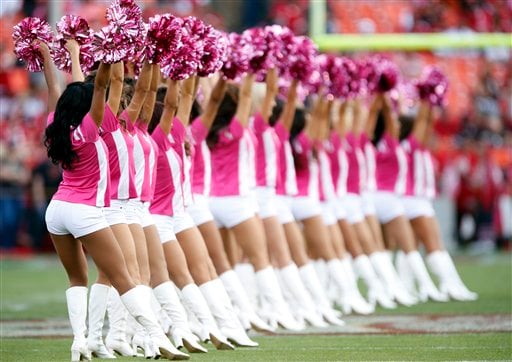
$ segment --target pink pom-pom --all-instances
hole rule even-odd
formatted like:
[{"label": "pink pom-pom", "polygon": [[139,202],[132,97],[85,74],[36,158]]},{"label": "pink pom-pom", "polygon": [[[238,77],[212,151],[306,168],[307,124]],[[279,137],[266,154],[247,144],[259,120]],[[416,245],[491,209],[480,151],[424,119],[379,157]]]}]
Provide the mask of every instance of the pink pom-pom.
[{"label": "pink pom-pom", "polygon": [[357,62],[358,72],[360,91],[361,94],[370,94],[376,91],[379,78],[379,75],[376,68],[376,60],[373,58],[365,58]]},{"label": "pink pom-pom", "polygon": [[123,35],[120,35],[116,26],[111,24],[104,27],[99,31],[94,34],[93,45],[95,61],[101,61],[110,64],[125,60],[128,56],[128,50],[123,42],[124,38]]},{"label": "pink pom-pom", "polygon": [[67,40],[72,39],[76,41],[80,48],[80,66],[84,72],[88,72],[94,63],[94,59],[92,51],[92,37],[93,33],[86,20],[79,16],[71,15],[64,15],[56,25],[57,31],[56,40],[52,49],[52,57],[58,69],[63,70],[67,72],[71,72],[71,60],[70,55],[65,46]]},{"label": "pink pom-pom", "polygon": [[310,38],[303,36],[296,36],[293,40],[293,47],[290,54],[288,56],[289,61],[288,64],[288,71],[289,76],[302,82],[307,81],[315,70],[316,65],[314,64],[314,60],[317,54],[317,47]]},{"label": "pink pom-pom", "polygon": [[256,74],[259,80],[263,80],[267,70],[277,66],[279,62],[283,57],[282,44],[281,36],[284,32],[283,28],[277,25],[272,26],[267,26],[263,28],[256,28],[248,29],[241,34],[252,47],[253,51],[249,63],[251,71]]},{"label": "pink pom-pom", "polygon": [[50,25],[45,21],[36,17],[27,17],[13,27],[12,37],[14,42],[14,51],[17,57],[26,62],[28,70],[32,72],[38,72],[43,70],[43,58],[38,47],[33,41],[38,40],[45,42],[47,44],[51,44],[53,40],[53,37]]},{"label": "pink pom-pom", "polygon": [[438,68],[434,67],[426,67],[423,72],[419,80],[416,85],[420,99],[429,101],[428,102],[432,105],[442,106],[444,104],[448,86],[448,81],[446,77]]},{"label": "pink pom-pom", "polygon": [[198,75],[202,77],[215,73],[221,69],[226,55],[228,45],[228,41],[224,34],[208,25],[207,28],[207,32],[204,38],[204,45],[202,57],[199,62]]},{"label": "pink pom-pom", "polygon": [[166,14],[158,14],[150,18],[149,21],[147,33],[147,55],[150,62],[159,63],[166,57],[168,53],[178,49],[181,42],[181,38],[183,33],[182,28],[182,20],[168,13]]},{"label": "pink pom-pom", "polygon": [[378,79],[376,90],[380,92],[385,92],[389,91],[394,88],[397,84],[399,80],[399,70],[396,64],[388,60],[384,59],[379,62],[377,68],[379,75],[379,81]]},{"label": "pink pom-pom", "polygon": [[246,39],[239,34],[235,33],[230,33],[228,36],[229,43],[226,54],[226,57],[222,67],[222,72],[227,79],[238,79],[249,70],[250,66],[249,63],[253,53],[252,47],[247,43]]}]

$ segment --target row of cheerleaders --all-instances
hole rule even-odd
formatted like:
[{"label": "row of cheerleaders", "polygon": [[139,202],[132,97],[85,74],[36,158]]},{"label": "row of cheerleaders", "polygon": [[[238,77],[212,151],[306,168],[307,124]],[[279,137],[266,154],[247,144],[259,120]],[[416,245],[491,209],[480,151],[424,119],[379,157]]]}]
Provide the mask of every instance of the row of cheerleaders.
[{"label": "row of cheerleaders", "polygon": [[[206,353],[205,341],[221,350],[259,346],[246,333],[250,330],[272,332],[279,328],[297,331],[307,327],[343,326],[342,314],[373,314],[377,305],[390,309],[430,301],[475,300],[478,296],[465,287],[443,245],[432,203],[436,188],[431,155],[425,146],[431,132],[435,109],[442,105],[448,82],[439,69],[427,68],[416,82],[402,81],[396,65],[383,58],[353,59],[318,53],[312,41],[277,25],[251,29],[239,34],[223,34],[195,18],[178,18],[169,14],[157,15],[144,24],[140,9],[133,1],[117,0],[106,10],[107,26],[94,33],[80,16],[66,15],[58,22],[56,36],[42,19],[26,18],[13,29],[15,51],[31,71],[43,71],[49,89],[48,122],[44,138],[50,160],[63,168],[63,179],[46,212],[46,224],[71,284],[65,295],[73,334],[70,359],[113,358],[117,355],[189,359],[189,353]],[[88,289],[87,264],[83,245],[99,270],[97,279]],[[61,92],[54,67],[71,73],[72,82]],[[367,292],[362,294],[357,285],[359,277],[366,285]],[[110,324],[105,338],[102,333],[106,314]],[[427,266],[440,282],[436,287],[428,272]],[[426,251],[425,263],[418,250],[421,243]]]}]

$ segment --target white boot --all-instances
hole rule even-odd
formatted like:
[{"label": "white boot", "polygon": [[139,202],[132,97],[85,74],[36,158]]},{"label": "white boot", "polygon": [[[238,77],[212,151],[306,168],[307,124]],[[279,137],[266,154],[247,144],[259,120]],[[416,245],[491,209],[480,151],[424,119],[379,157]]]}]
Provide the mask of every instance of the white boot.
[{"label": "white boot", "polygon": [[393,265],[383,252],[374,252],[369,257],[372,265],[377,274],[381,279],[389,296],[391,297],[399,303],[405,306],[411,306],[417,303],[416,298],[409,293],[398,276]]},{"label": "white boot", "polygon": [[344,313],[349,314],[353,311],[359,314],[367,315],[374,312],[374,307],[369,304],[361,295],[357,286],[355,276],[348,258],[341,259],[343,260],[333,259],[327,262],[327,266],[330,276],[336,283],[341,291],[340,301],[341,306]]},{"label": "white boot", "polygon": [[136,352],[131,347],[126,338],[127,320],[127,312],[125,307],[121,301],[119,294],[115,288],[111,287],[110,290],[107,306],[107,310],[109,321],[109,330],[105,339],[105,345],[111,352],[115,352],[122,356],[135,356]]},{"label": "white boot", "polygon": [[408,292],[412,295],[417,294],[415,282],[413,274],[409,266],[405,253],[401,250],[397,251],[394,266],[395,264],[395,269],[402,283]]},{"label": "white boot", "polygon": [[299,273],[304,285],[312,297],[317,309],[327,322],[333,325],[341,326],[346,325],[344,321],[339,318],[341,314],[332,308],[331,309],[330,303],[321,286],[321,282],[320,282],[312,264],[308,263],[299,268]]},{"label": "white boot", "polygon": [[104,343],[102,334],[108,299],[110,286],[102,284],[95,283],[90,287],[88,316],[88,333],[87,342],[88,348],[94,358],[95,357],[105,359],[114,359],[116,358],[106,347]]},{"label": "white boot", "polygon": [[196,353],[200,352],[205,353],[208,351],[198,343],[199,341],[197,337],[192,333],[188,324],[186,312],[180,300],[173,283],[169,281],[170,282],[164,282],[153,289],[155,297],[171,321],[171,327],[170,332],[175,345],[179,348],[184,346],[190,353]]},{"label": "white boot", "polygon": [[247,335],[236,315],[228,296],[220,279],[215,279],[198,286],[205,299],[208,304],[210,310],[217,323],[222,334],[232,343],[237,346],[246,347],[257,347],[259,344],[251,340]]},{"label": "white boot", "polygon": [[121,295],[121,299],[129,313],[146,329],[156,350],[160,352],[161,355],[168,359],[175,360],[184,360],[190,357],[186,354],[181,352],[174,347],[165,335],[152,312],[148,307],[150,300],[145,289],[138,286]]},{"label": "white boot", "polygon": [[252,309],[257,313],[259,312],[260,306],[258,302],[258,289],[255,274],[254,267],[249,263],[239,263],[235,265],[234,270],[238,277],[247,295],[252,306]]},{"label": "white boot", "polygon": [[273,332],[275,329],[270,326],[261,319],[256,313],[236,273],[232,270],[228,270],[219,276],[233,304],[238,310],[238,314],[243,326],[247,329],[251,327],[258,331]]},{"label": "white boot", "polygon": [[[270,321],[274,321],[285,329],[294,330],[299,330],[303,329],[303,326],[295,320],[290,312],[281,292],[278,281],[271,266],[263,269],[256,272],[256,277],[258,288],[264,309]],[[269,323],[272,325],[273,322]]]},{"label": "white boot", "polygon": [[220,350],[234,350],[233,346],[219,330],[209,308],[207,303],[198,287],[194,283],[186,285],[182,290],[183,300],[189,310],[191,310],[202,325],[202,330],[199,337],[204,341],[209,340],[213,343],[216,348]]},{"label": "white boot", "polygon": [[326,327],[329,325],[324,322],[321,315],[317,313],[315,306],[311,297],[305,288],[300,278],[298,269],[295,263],[291,263],[291,264],[278,270],[278,272],[283,282],[282,285],[283,290],[289,294],[297,308],[296,314],[301,318],[310,324],[315,327]]},{"label": "white boot", "polygon": [[413,251],[406,254],[406,259],[413,274],[418,283],[418,296],[421,301],[426,301],[429,299],[440,302],[444,302],[448,301],[448,297],[446,294],[439,292],[429,275],[425,265],[421,256],[418,251]]},{"label": "white boot", "polygon": [[69,319],[73,333],[74,339],[71,348],[71,361],[91,360],[91,354],[87,347],[86,332],[87,304],[87,295],[88,289],[85,287],[75,286],[66,290],[66,299]]},{"label": "white boot", "polygon": [[478,299],[478,294],[471,291],[467,288],[461,279],[449,254],[446,250],[438,250],[427,255],[426,260],[431,271],[436,275],[439,280],[440,286],[439,288],[441,292],[447,294],[452,299],[460,301],[473,301]]},{"label": "white boot", "polygon": [[326,261],[322,259],[317,259],[312,262],[317,276],[321,284],[320,283],[321,289],[325,291],[325,295],[326,295],[329,301],[330,305],[334,305],[339,303],[339,296],[341,292],[339,288],[329,275]]},{"label": "white boot", "polygon": [[353,259],[353,264],[356,274],[364,280],[368,288],[368,299],[370,304],[374,305],[377,303],[384,308],[389,309],[396,309],[396,304],[393,300],[389,298],[381,282],[375,273],[370,261],[366,255],[363,254]]}]

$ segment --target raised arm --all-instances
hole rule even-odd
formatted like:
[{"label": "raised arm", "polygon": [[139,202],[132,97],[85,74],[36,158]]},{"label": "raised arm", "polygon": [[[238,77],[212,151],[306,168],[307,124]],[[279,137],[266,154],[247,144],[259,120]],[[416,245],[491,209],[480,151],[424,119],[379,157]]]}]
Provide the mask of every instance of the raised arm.
[{"label": "raised arm", "polygon": [[110,108],[115,115],[118,113],[122,94],[124,77],[124,67],[123,62],[119,62],[112,65],[112,70],[110,84],[108,100],[108,104]]},{"label": "raised arm", "polygon": [[[378,113],[382,107],[383,99],[383,94],[378,94],[373,100],[371,105],[364,129],[368,137],[372,138],[375,130],[377,119]],[[357,122],[361,122],[359,114],[355,114],[355,119]],[[360,103],[357,105],[360,106]],[[356,101],[359,102],[361,101]]]},{"label": "raised arm", "polygon": [[264,99],[261,106],[260,113],[264,121],[265,121],[267,124],[272,113],[272,110],[278,90],[278,80],[277,69],[273,68],[267,71],[266,78],[266,91]]},{"label": "raised arm", "polygon": [[159,80],[160,80],[160,69],[158,64],[151,64],[151,80],[149,90],[140,113],[139,118],[142,122],[147,123],[151,120],[155,103]]},{"label": "raised arm", "polygon": [[104,112],[106,90],[110,79],[111,69],[111,65],[109,64],[101,63],[98,69],[95,80],[94,87],[93,97],[92,99],[91,108],[89,112],[92,118],[99,128],[102,124]]},{"label": "raised arm", "polygon": [[208,129],[210,128],[217,114],[218,110],[226,92],[227,84],[226,80],[222,77],[219,77],[216,84],[212,90],[205,106],[204,111],[200,118],[205,127]]},{"label": "raised arm", "polygon": [[196,93],[196,76],[192,76],[183,81],[181,91],[180,99],[178,108],[177,113],[177,118],[182,124],[186,126],[189,122],[190,114]]},{"label": "raised arm", "polygon": [[292,126],[296,108],[298,80],[294,79],[292,82],[288,92],[286,103],[283,109],[281,119],[283,126],[289,131]]},{"label": "raised arm", "polygon": [[425,134],[426,136],[431,111],[428,102],[422,100],[419,107],[418,113],[414,122],[413,127],[412,134],[419,142],[423,144],[425,140]]},{"label": "raised arm", "polygon": [[385,95],[383,95],[382,105],[382,109],[384,116],[385,130],[389,133],[392,138],[399,139],[399,125],[393,112],[389,98]]},{"label": "raised arm", "polygon": [[179,81],[168,79],[167,84],[167,90],[166,95],[164,101],[164,106],[162,114],[160,120],[160,126],[165,134],[169,134],[171,130],[174,117],[178,108],[178,103],[179,89],[180,85]]},{"label": "raised arm", "polygon": [[135,86],[134,94],[126,110],[130,121],[135,122],[138,118],[147,96],[150,90],[151,83],[152,79],[152,65],[146,61],[143,66],[138,79]]},{"label": "raised arm", "polygon": [[85,78],[81,68],[80,61],[80,48],[78,43],[75,40],[71,39],[66,42],[65,46],[68,51],[70,55],[71,60],[72,78],[73,82],[80,81],[84,81]]},{"label": "raised arm", "polygon": [[310,116],[306,124],[304,129],[306,133],[310,139],[314,140],[318,139],[319,135],[320,128],[319,126],[320,120],[322,116],[323,110],[327,103],[320,94],[318,94],[314,104],[310,113]]},{"label": "raised arm", "polygon": [[56,105],[61,93],[61,90],[56,77],[55,67],[51,59],[50,51],[46,43],[40,42],[38,44],[40,50],[43,57],[43,70],[45,79],[48,89],[49,94],[48,97],[48,112],[52,112],[55,111]]},{"label": "raised arm", "polygon": [[244,76],[239,91],[239,98],[236,113],[236,117],[241,124],[245,127],[247,127],[249,121],[249,117],[251,109],[251,105],[252,101],[251,99],[252,87],[255,78],[254,74],[249,73]]},{"label": "raised arm", "polygon": [[336,132],[340,137],[344,137],[349,129],[350,131],[352,126],[351,109],[352,105],[351,101],[343,101],[340,105],[338,111],[338,121],[335,126]]},{"label": "raised arm", "polygon": [[210,77],[200,77],[199,80],[199,85],[201,89],[202,95],[203,96],[202,103],[201,105],[203,109],[206,109],[207,104],[209,100],[214,84],[217,84],[217,79],[222,78],[218,74],[214,74],[214,76]]}]

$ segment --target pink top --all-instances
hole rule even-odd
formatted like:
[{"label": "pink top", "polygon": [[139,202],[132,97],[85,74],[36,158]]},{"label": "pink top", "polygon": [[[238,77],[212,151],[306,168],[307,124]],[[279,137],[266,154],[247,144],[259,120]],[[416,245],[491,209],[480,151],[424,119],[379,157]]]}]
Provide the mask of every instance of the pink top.
[{"label": "pink top", "polygon": [[319,166],[319,197],[320,201],[331,201],[335,200],[337,196],[335,188],[331,171],[331,163],[330,158],[324,148],[324,143],[317,143],[315,146],[317,153],[318,162]]},{"label": "pink top", "polygon": [[294,151],[295,167],[298,192],[297,196],[308,196],[319,200],[319,168],[317,159],[314,157],[312,152],[313,146],[312,142],[303,130],[294,140],[292,145]]},{"label": "pink top", "polygon": [[154,196],[150,206],[150,212],[153,214],[172,216],[176,213],[184,211],[185,206],[183,201],[182,186],[182,165],[180,157],[176,152],[173,146],[174,141],[171,136],[166,135],[159,124],[155,129],[152,134],[153,139],[159,148],[156,170],[156,178]]},{"label": "pink top", "polygon": [[365,191],[373,192],[377,190],[376,171],[376,151],[375,147],[371,141],[364,132],[360,137],[361,146],[363,149],[365,160],[366,169],[366,174]]},{"label": "pink top", "polygon": [[433,158],[431,153],[429,149],[425,148],[423,151],[424,167],[425,183],[424,196],[430,199],[435,199],[437,192],[436,187],[435,170]]},{"label": "pink top", "polygon": [[401,146],[407,158],[407,171],[405,195],[412,196],[425,196],[425,166],[423,148],[414,136],[411,135],[401,142]]},{"label": "pink top", "polygon": [[342,142],[342,147],[344,148],[348,163],[347,186],[346,191],[349,193],[359,194],[364,188],[366,175],[365,168],[366,167],[364,154],[361,148],[360,143],[356,136],[352,133],[347,133],[345,138]]},{"label": "pink top", "polygon": [[293,196],[298,193],[293,153],[289,140],[289,131],[283,126],[281,122],[277,122],[274,128],[277,136],[280,140],[279,147],[277,151],[278,161],[277,163],[278,167],[278,176],[276,179],[276,193],[279,195],[284,195]]},{"label": "pink top", "polygon": [[[110,205],[110,175],[108,159],[108,150],[103,140],[99,135],[99,130],[89,113],[83,119],[80,125],[75,129],[70,131],[70,135],[72,146],[72,150],[76,152],[78,160],[73,163],[71,169],[63,170],[62,180],[57,191],[51,199],[88,205],[93,206],[102,207]],[[48,115],[48,125],[53,121],[53,112]]]},{"label": "pink top", "polygon": [[193,203],[191,183],[191,172],[192,162],[185,152],[185,139],[187,136],[187,131],[182,122],[176,117],[175,117],[171,131],[170,136],[171,141],[174,149],[179,156],[181,161],[182,166],[180,170],[181,174],[181,179],[182,185],[183,195],[185,206],[191,205]]},{"label": "pink top", "polygon": [[151,201],[154,193],[154,187],[156,179],[156,162],[158,155],[158,147],[147,131],[147,124],[141,121],[137,121],[134,129],[136,136],[134,147],[135,175],[135,184],[140,200],[144,202]]},{"label": "pink top", "polygon": [[233,118],[228,126],[219,132],[218,142],[210,149],[211,153],[212,179],[211,196],[224,196],[247,195],[250,190],[252,173],[251,168],[252,164],[249,153],[248,136],[246,130],[236,118]]},{"label": "pink top", "polygon": [[253,130],[257,139],[256,160],[256,176],[257,186],[268,187],[274,189],[278,183],[277,179],[280,175],[277,171],[279,167],[278,151],[281,146],[281,142],[274,128],[264,121],[261,114],[257,113],[254,117]]},{"label": "pink top", "polygon": [[248,173],[249,181],[249,188],[253,189],[257,186],[256,173],[256,151],[258,147],[258,140],[256,136],[251,127],[246,127],[244,130],[244,137],[246,141],[245,143],[247,150],[249,169],[249,175]]},{"label": "pink top", "polygon": [[330,161],[332,181],[337,195],[340,196],[344,196],[347,192],[348,164],[348,159],[345,150],[342,146],[342,141],[339,135],[336,131],[333,131],[329,139],[324,142],[324,149],[329,157]]},{"label": "pink top", "polygon": [[[109,159],[111,183],[111,199],[125,200],[138,197],[135,185],[135,168],[133,151],[134,147],[134,137],[135,133],[130,133],[130,131],[121,127],[117,118],[106,103],[104,117],[100,130],[101,136],[104,140],[109,152]],[[130,123],[127,119],[126,124]]]},{"label": "pink top", "polygon": [[192,190],[193,194],[199,194],[207,196],[210,194],[211,184],[211,160],[210,151],[207,145],[206,140],[209,130],[203,123],[200,118],[196,118],[189,127],[191,135],[193,152],[191,172]]},{"label": "pink top", "polygon": [[376,146],[377,151],[376,156],[376,169],[377,189],[381,191],[387,191],[396,193],[398,195],[403,195],[405,191],[407,171],[407,159],[397,139],[391,137],[386,131]]}]

